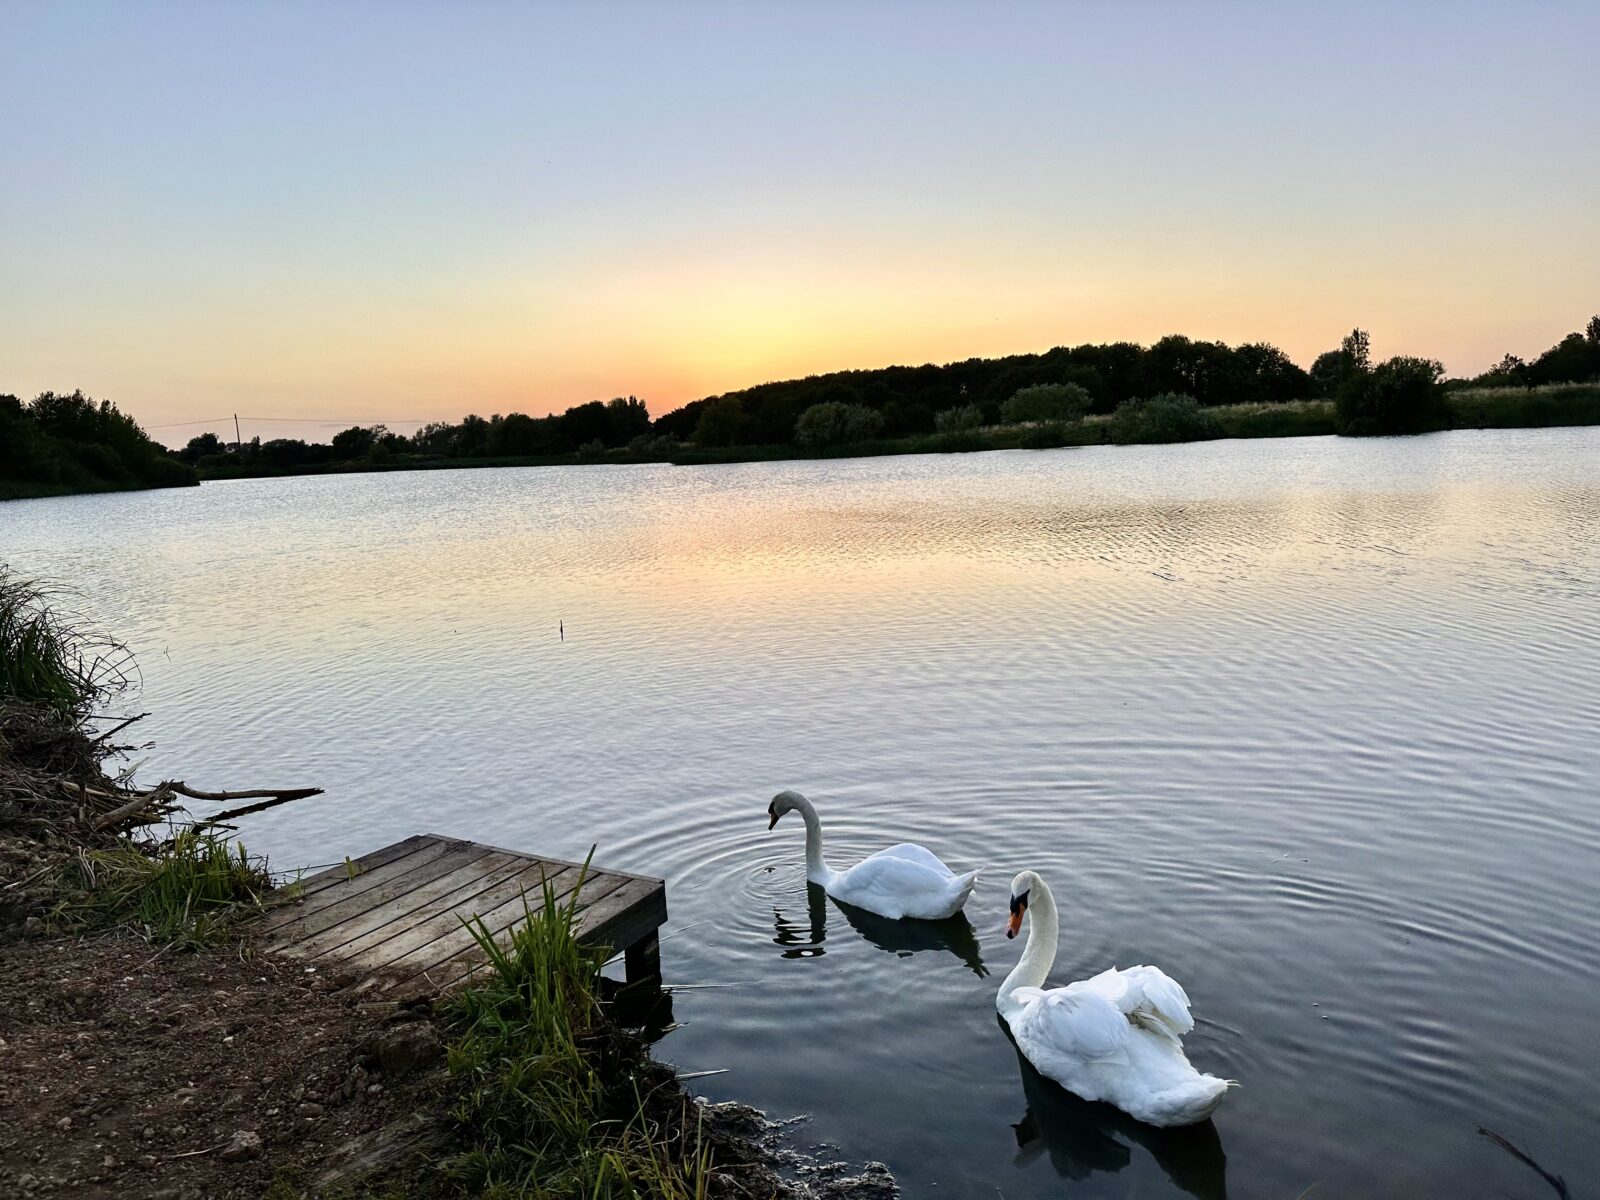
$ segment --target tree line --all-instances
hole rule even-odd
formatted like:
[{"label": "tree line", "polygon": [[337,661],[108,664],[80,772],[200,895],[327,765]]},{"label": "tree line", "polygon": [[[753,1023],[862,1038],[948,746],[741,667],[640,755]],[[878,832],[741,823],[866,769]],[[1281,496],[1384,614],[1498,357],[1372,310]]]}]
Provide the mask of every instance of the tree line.
[{"label": "tree line", "polygon": [[[644,402],[633,396],[584,403],[541,418],[517,412],[426,424],[408,437],[379,425],[350,427],[323,444],[288,438],[231,445],[212,433],[201,434],[176,453],[160,447],[110,401],[47,391],[28,403],[0,394],[0,497],[188,484],[200,475],[263,474],[456,460],[479,461],[613,457],[668,458],[686,443],[710,450],[790,446],[812,452],[884,439],[909,439],[928,448],[974,448],[983,427],[1026,427],[1016,445],[1062,445],[1062,431],[1095,413],[1109,416],[1102,437],[1116,442],[1175,441],[1222,436],[1226,427],[1212,411],[1228,405],[1254,405],[1286,414],[1276,432],[1405,433],[1447,426],[1446,392],[1454,388],[1536,388],[1550,384],[1600,382],[1600,315],[1529,362],[1508,354],[1494,368],[1472,379],[1447,380],[1435,360],[1403,356],[1373,362],[1368,334],[1358,328],[1304,370],[1278,348],[1262,341],[1235,346],[1173,335],[1147,346],[1126,342],[1059,347],[1040,354],[832,373],[767,383],[694,401],[653,420]],[[1300,400],[1330,401],[1334,415],[1318,427],[1288,419]]]},{"label": "tree line", "polygon": [[644,402],[632,396],[586,403],[542,418],[516,413],[432,423],[408,437],[379,426],[346,428],[325,445],[284,438],[231,448],[211,433],[193,439],[178,456],[208,472],[228,468],[274,472],[354,462],[400,465],[420,459],[512,459],[598,456],[625,450],[641,457],[662,458],[684,443],[706,448],[794,446],[812,452],[879,439],[936,438],[931,444],[967,445],[982,427],[1023,424],[1045,428],[1023,444],[1056,445],[1049,430],[1094,414],[1109,415],[1106,440],[1134,442],[1189,440],[1223,435],[1223,427],[1207,410],[1233,405],[1275,406],[1303,400],[1332,401],[1337,431],[1351,435],[1414,432],[1445,426],[1444,390],[1452,386],[1505,386],[1600,379],[1600,316],[1527,365],[1512,357],[1477,379],[1445,382],[1441,363],[1403,355],[1374,363],[1367,332],[1357,329],[1303,370],[1279,348],[1263,341],[1236,346],[1172,335],[1147,346],[1127,342],[1059,347],[1040,354],[831,373],[759,385],[694,401],[652,421]]},{"label": "tree line", "polygon": [[537,418],[516,412],[487,418],[471,413],[458,423],[432,422],[407,437],[382,425],[350,427],[334,435],[329,443],[309,443],[300,439],[256,439],[235,448],[210,432],[191,439],[176,456],[206,472],[224,469],[284,472],[350,462],[403,465],[409,460],[438,458],[480,460],[597,456],[613,449],[631,446],[638,451],[656,448],[650,416],[644,401],[629,396],[577,405],[561,413]]},{"label": "tree line", "polygon": [[0,395],[0,497],[103,491],[195,484],[198,480],[194,468],[177,460],[109,400],[95,401],[78,390],[69,394],[45,392],[26,403],[11,394]]},{"label": "tree line", "polygon": [[[1200,410],[1239,404],[1275,405],[1298,400],[1333,400],[1339,404],[1339,431],[1354,434],[1427,428],[1442,406],[1443,366],[1431,360],[1402,356],[1373,364],[1368,334],[1358,329],[1303,370],[1278,348],[1264,341],[1236,346],[1172,335],[1147,346],[1126,342],[1058,347],[1046,352],[934,365],[837,372],[763,384],[694,401],[656,420],[657,434],[711,448],[790,443],[818,445],[818,424],[802,420],[810,410],[822,409],[829,430],[853,430],[874,437],[897,438],[1008,422],[1006,405],[1029,388],[1071,386],[1082,391],[1086,413],[1113,414],[1126,405],[1146,406],[1160,397],[1169,409],[1180,398]],[[1509,355],[1496,370],[1469,382],[1483,387],[1600,380],[1600,316],[1582,333],[1573,333],[1529,365]]]}]

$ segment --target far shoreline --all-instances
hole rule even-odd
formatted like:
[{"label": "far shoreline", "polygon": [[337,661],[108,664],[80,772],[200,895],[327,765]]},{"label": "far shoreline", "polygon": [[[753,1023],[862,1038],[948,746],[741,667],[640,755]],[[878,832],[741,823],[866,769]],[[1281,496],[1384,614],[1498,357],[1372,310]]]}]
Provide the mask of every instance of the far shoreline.
[{"label": "far shoreline", "polygon": [[[603,451],[534,456],[462,457],[401,455],[279,468],[258,464],[201,465],[198,483],[251,479],[331,476],[406,471],[608,465],[661,465],[696,466],[785,461],[807,461],[1106,445],[1168,445],[1183,442],[1342,436],[1332,400],[1297,401],[1214,406],[1204,411],[1215,417],[1220,436],[1134,442],[1114,442],[1110,414],[1089,415],[1076,422],[996,425],[955,432],[920,434],[811,449],[790,443],[712,447],[683,442],[652,452],[622,446]],[[1535,389],[1509,388],[1456,389],[1445,392],[1447,423],[1409,433],[1383,435],[1404,437],[1466,429],[1573,428],[1600,425],[1600,385],[1568,384]],[[157,489],[108,487],[76,491],[58,485],[31,491],[27,484],[0,482],[0,501]]]}]

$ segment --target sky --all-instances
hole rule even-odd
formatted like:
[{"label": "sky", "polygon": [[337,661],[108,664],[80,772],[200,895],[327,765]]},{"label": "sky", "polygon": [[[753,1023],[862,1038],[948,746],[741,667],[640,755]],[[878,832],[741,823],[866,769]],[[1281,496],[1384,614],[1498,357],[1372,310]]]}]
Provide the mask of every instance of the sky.
[{"label": "sky", "polygon": [[1600,309],[1600,4],[1388,4],[492,3],[97,3],[0,0],[0,392],[74,389],[112,399],[171,444],[239,412],[245,435],[325,437],[350,423],[414,423],[512,410],[539,414],[595,399],[637,394],[657,416],[701,395],[822,371],[1028,352],[1083,342],[1190,337],[1276,343],[1304,366],[1356,324],[1370,331],[1375,355],[1423,354],[1472,375],[1510,352],[1531,358]]}]

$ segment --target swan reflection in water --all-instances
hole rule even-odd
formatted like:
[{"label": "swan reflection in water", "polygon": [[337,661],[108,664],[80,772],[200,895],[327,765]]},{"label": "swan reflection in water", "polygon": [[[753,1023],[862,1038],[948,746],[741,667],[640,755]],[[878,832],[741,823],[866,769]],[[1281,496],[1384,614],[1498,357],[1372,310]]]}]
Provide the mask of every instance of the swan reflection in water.
[{"label": "swan reflection in water", "polygon": [[[888,919],[842,902],[832,901],[849,925],[868,942],[889,953],[904,956],[927,950],[947,951],[953,954],[980,978],[988,975],[973,926],[963,913],[940,921]],[[807,882],[807,919],[805,923],[788,920],[781,909],[774,907],[775,943],[783,948],[784,958],[819,957],[824,954],[829,897],[822,887]]]},{"label": "swan reflection in water", "polygon": [[1019,1051],[1017,1055],[1027,1111],[1014,1127],[1019,1148],[1016,1163],[1027,1165],[1046,1153],[1056,1173],[1070,1180],[1083,1180],[1096,1172],[1115,1173],[1132,1164],[1138,1147],[1146,1150],[1175,1186],[1198,1200],[1226,1200],[1226,1158],[1216,1127],[1211,1120],[1187,1127],[1160,1128],[1142,1123],[1108,1104],[1083,1100],[1040,1074]]}]

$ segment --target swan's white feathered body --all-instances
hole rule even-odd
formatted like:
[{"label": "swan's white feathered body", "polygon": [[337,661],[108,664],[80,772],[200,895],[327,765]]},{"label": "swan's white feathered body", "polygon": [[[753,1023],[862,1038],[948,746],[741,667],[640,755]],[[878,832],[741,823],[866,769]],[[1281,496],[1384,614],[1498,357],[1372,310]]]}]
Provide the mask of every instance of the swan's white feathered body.
[{"label": "swan's white feathered body", "polygon": [[807,878],[837,900],[891,919],[911,918],[937,920],[951,917],[961,910],[974,887],[977,871],[958,875],[926,848],[909,842],[891,846],[840,872],[829,868],[822,858],[820,822],[810,801],[795,791],[785,791],[775,797],[768,809],[772,825],[785,811],[800,811],[806,826]]},{"label": "swan's white feathered body", "polygon": [[1198,1072],[1188,1061],[1180,1039],[1194,1028],[1188,998],[1181,986],[1153,965],[1115,969],[1057,988],[1042,988],[1054,959],[1059,928],[1053,897],[1036,872],[1022,872],[1013,883],[1013,930],[1024,910],[1031,916],[1027,949],[1000,989],[996,1004],[1020,1050],[1039,1072],[1087,1100],[1105,1101],[1146,1123],[1162,1126],[1192,1125],[1209,1117],[1231,1082]]}]

